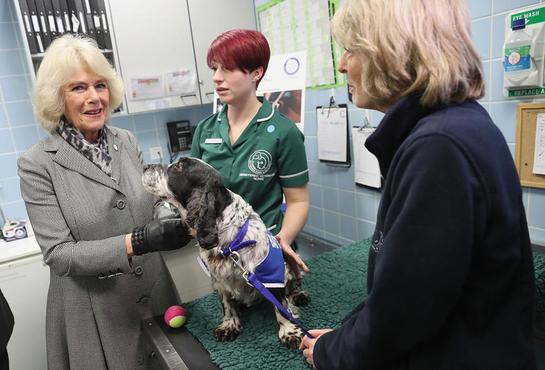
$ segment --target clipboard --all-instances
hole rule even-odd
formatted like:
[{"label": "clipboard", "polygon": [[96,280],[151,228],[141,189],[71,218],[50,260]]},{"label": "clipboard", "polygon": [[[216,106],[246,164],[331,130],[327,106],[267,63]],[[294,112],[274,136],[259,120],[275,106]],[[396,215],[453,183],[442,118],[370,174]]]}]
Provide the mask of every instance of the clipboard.
[{"label": "clipboard", "polygon": [[365,142],[370,135],[374,132],[375,128],[370,126],[367,120],[365,125],[360,127],[356,126],[352,128],[352,132],[354,156],[354,179],[356,184],[359,185],[376,189],[380,189],[382,186],[382,177],[378,160],[365,146]]},{"label": "clipboard", "polygon": [[332,96],[329,106],[325,107],[321,106],[316,107],[317,123],[317,131],[318,157],[319,161],[333,166],[350,167],[351,165],[349,138],[348,108],[346,104],[335,105],[334,101]]}]

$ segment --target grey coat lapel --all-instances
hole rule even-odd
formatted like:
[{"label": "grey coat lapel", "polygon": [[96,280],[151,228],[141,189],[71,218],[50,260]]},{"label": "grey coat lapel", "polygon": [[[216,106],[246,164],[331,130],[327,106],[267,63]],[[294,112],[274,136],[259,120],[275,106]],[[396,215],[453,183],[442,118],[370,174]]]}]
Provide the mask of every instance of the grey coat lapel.
[{"label": "grey coat lapel", "polygon": [[[84,156],[80,152],[65,141],[57,132],[53,132],[46,142],[45,151],[56,152],[53,156],[53,161],[66,168],[77,172],[86,177],[118,191],[122,192],[119,186],[120,163],[119,151],[114,151],[116,157],[112,156],[112,176],[115,180],[110,177]],[[117,141],[118,150],[121,146],[116,136],[112,134],[113,141]],[[114,144],[108,144],[112,146],[108,149],[112,150]]]}]

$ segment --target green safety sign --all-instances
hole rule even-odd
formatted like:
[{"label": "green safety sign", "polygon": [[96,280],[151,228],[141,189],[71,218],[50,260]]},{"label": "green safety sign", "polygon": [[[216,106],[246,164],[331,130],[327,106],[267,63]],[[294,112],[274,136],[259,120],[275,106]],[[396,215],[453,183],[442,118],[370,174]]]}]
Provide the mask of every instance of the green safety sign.
[{"label": "green safety sign", "polygon": [[545,22],[545,7],[541,7],[543,8],[540,8],[529,10],[522,12],[514,14],[511,17],[511,24],[516,20],[524,18],[526,19],[526,25],[541,23]]},{"label": "green safety sign", "polygon": [[508,90],[508,97],[521,97],[528,96],[545,95],[545,87],[540,87],[538,88],[532,88],[518,89]]}]

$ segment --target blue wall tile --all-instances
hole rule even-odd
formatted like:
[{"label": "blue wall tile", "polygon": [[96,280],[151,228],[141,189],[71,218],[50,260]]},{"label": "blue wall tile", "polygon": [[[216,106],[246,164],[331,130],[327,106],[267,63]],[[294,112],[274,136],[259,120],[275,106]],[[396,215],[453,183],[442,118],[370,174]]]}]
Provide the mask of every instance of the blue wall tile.
[{"label": "blue wall tile", "polygon": [[155,130],[155,121],[154,114],[152,113],[148,113],[144,114],[141,114],[137,115],[133,115],[134,121],[135,132],[141,132],[146,131]]},{"label": "blue wall tile", "polygon": [[322,190],[321,186],[316,185],[311,183],[310,185],[309,183],[309,195],[311,204],[312,204],[317,207],[321,207],[323,206],[322,197]]},{"label": "blue wall tile", "polygon": [[356,217],[356,204],[355,199],[356,196],[354,192],[346,191],[339,191],[338,195],[339,205],[339,212],[342,214],[353,217]]},{"label": "blue wall tile", "polygon": [[305,148],[307,159],[307,160],[318,161],[318,155],[317,138],[315,137],[306,137],[305,140]]},{"label": "blue wall tile", "polygon": [[507,14],[503,14],[492,17],[492,53],[491,58],[503,58],[503,45],[505,40],[506,26],[505,21]]},{"label": "blue wall tile", "polygon": [[3,1],[0,1],[0,22],[7,22],[12,21],[12,17],[11,16],[9,3],[12,1],[6,0]]},{"label": "blue wall tile", "polygon": [[529,194],[528,217],[532,222],[532,226],[541,228],[545,229],[545,217],[542,216],[545,211],[545,189],[532,189]]},{"label": "blue wall tile", "polygon": [[38,130],[35,124],[31,126],[17,127],[12,128],[12,132],[13,134],[15,147],[16,151],[21,152],[25,151],[31,148],[34,144],[38,142]]},{"label": "blue wall tile", "polygon": [[26,67],[23,67],[23,62],[20,56],[20,52],[17,50],[7,50],[1,51],[0,49],[0,76],[17,75],[24,74]]},{"label": "blue wall tile", "polygon": [[26,100],[30,99],[30,96],[26,77],[23,75],[19,76],[12,76],[0,78],[0,88],[2,92],[3,100],[5,101],[22,100]]},{"label": "blue wall tile", "polygon": [[4,106],[0,101],[0,128],[4,128],[8,127],[8,120],[4,110]]},{"label": "blue wall tile", "polygon": [[324,227],[324,221],[323,212],[322,208],[312,207],[310,207],[309,212],[309,217],[308,222],[309,226],[311,226],[317,229],[323,229]]},{"label": "blue wall tile", "polygon": [[335,212],[339,212],[339,210],[338,191],[334,189],[324,189],[323,191],[323,195],[322,199],[323,203],[323,208],[326,210]]},{"label": "blue wall tile", "polygon": [[376,220],[377,208],[377,202],[375,196],[370,194],[362,193],[356,193],[356,216],[359,218],[364,219],[368,221],[372,221]]},{"label": "blue wall tile", "polygon": [[327,210],[324,210],[324,230],[325,232],[330,234],[339,235],[340,229],[339,218],[339,214],[337,213],[331,212]]},{"label": "blue wall tile", "polygon": [[13,201],[13,199],[21,199],[20,187],[19,182],[19,178],[17,177],[6,179],[0,179],[0,203],[4,203]]},{"label": "blue wall tile", "polygon": [[19,200],[14,202],[8,203],[3,203],[2,206],[3,211],[6,217],[10,219],[26,219],[28,218],[25,206],[23,200]]},{"label": "blue wall tile", "polygon": [[121,128],[134,132],[135,131],[133,118],[132,116],[124,115],[118,115],[120,116],[112,117],[110,120],[112,125]]},{"label": "blue wall tile", "polygon": [[32,105],[28,99],[23,101],[11,102],[6,102],[4,103],[10,123],[11,128],[12,127],[20,125],[27,125],[36,123],[36,119],[34,115]]},{"label": "blue wall tile", "polygon": [[7,129],[0,129],[0,154],[4,154],[13,152],[15,151],[12,139],[10,130],[6,128]]},{"label": "blue wall tile", "polygon": [[492,0],[478,0],[476,1],[466,1],[467,4],[472,18],[479,18],[481,17],[490,15],[492,10]]},{"label": "blue wall tile", "polygon": [[490,18],[484,18],[472,22],[472,38],[475,46],[478,52],[482,59],[488,59],[490,54],[491,23]]},{"label": "blue wall tile", "polygon": [[335,188],[337,187],[336,178],[336,167],[327,165],[323,163],[320,163],[318,168],[320,176],[321,184],[324,186]]},{"label": "blue wall tile", "polygon": [[358,232],[356,220],[354,218],[346,216],[341,216],[340,219],[340,236],[341,236],[353,242],[359,239],[358,236]]},{"label": "blue wall tile", "polygon": [[[17,30],[13,23],[0,23],[0,49],[15,49],[19,46],[17,45],[16,32]],[[4,1],[10,1],[6,0]]]},{"label": "blue wall tile", "polygon": [[[541,3],[537,0],[494,0],[493,5],[494,12],[498,13],[515,10],[515,9],[532,5]],[[481,1],[479,0],[473,0],[476,1]]]},{"label": "blue wall tile", "polygon": [[491,117],[495,123],[501,130],[507,142],[511,143],[515,143],[516,121],[516,113],[518,102],[501,102],[497,103],[491,103],[490,106],[491,107],[490,112]]},{"label": "blue wall tile", "polygon": [[[9,154],[0,154],[0,178],[5,178],[16,177],[17,175],[16,156],[14,152]],[[0,134],[0,141],[2,137]],[[0,145],[0,148],[2,148],[2,145]]]}]

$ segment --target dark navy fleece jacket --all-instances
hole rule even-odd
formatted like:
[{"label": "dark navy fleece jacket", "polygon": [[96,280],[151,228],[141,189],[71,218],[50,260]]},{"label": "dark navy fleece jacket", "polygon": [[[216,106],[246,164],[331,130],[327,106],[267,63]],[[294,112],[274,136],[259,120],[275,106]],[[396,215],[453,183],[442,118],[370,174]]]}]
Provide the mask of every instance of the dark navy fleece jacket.
[{"label": "dark navy fleece jacket", "polygon": [[318,369],[363,369],[444,370],[448,369],[503,370],[535,369],[532,341],[532,313],[534,290],[532,255],[519,181],[511,154],[503,137],[483,107],[474,101],[425,109],[418,103],[418,95],[403,98],[390,109],[375,132],[366,142],[367,148],[377,156],[385,180],[368,267],[368,299],[350,314],[338,329],[319,338],[314,349],[314,362]]}]

